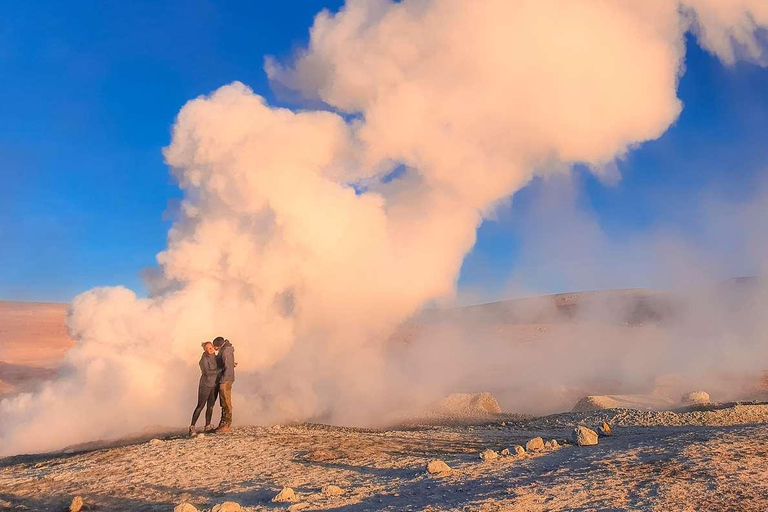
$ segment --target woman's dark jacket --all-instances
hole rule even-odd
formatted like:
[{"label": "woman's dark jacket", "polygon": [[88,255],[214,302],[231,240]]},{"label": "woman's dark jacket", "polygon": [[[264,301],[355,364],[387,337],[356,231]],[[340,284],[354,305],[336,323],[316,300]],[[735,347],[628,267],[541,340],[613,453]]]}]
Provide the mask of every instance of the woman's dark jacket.
[{"label": "woman's dark jacket", "polygon": [[217,384],[217,380],[220,372],[215,355],[204,352],[200,360],[199,364],[201,371],[200,386],[214,388]]}]

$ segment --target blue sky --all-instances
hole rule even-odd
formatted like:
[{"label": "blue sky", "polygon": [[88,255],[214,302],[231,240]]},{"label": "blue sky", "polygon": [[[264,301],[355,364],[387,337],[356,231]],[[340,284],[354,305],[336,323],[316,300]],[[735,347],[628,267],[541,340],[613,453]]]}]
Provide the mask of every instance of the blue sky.
[{"label": "blue sky", "polygon": [[[287,56],[304,43],[314,15],[323,7],[337,9],[341,1],[304,1],[282,2],[143,1],[86,3],[14,2],[4,7],[0,32],[0,299],[66,301],[92,286],[122,284],[142,293],[140,273],[164,246],[169,223],[164,213],[180,195],[162,161],[161,148],[168,144],[173,119],[185,101],[237,79],[277,103],[262,69],[264,55]],[[733,202],[748,201],[768,169],[768,70],[747,63],[726,68],[689,39],[686,69],[678,92],[685,105],[681,118],[661,139],[643,145],[619,164],[623,178],[617,185],[604,185],[580,168],[569,183],[574,208],[588,217],[611,244],[645,233],[673,230],[694,241],[705,231],[698,206],[711,195]],[[466,260],[459,280],[460,290],[485,290],[490,297],[512,293],[509,283],[524,278],[528,290],[563,291],[573,286],[598,287],[655,285],[652,274],[594,280],[546,277],[530,271],[532,255],[525,251],[532,233],[532,213],[553,184],[536,180],[480,229],[476,246]],[[737,259],[724,271],[737,276],[754,270]]]}]

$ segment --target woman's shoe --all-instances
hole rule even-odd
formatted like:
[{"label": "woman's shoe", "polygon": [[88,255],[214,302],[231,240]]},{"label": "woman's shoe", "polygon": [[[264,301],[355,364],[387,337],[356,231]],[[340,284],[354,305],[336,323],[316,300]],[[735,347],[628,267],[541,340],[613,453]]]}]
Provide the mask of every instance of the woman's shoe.
[{"label": "woman's shoe", "polygon": [[207,424],[209,425],[205,425],[204,430],[206,432],[210,432],[216,430],[216,426],[215,428],[212,424]]},{"label": "woman's shoe", "polygon": [[196,430],[194,426],[190,426],[189,429],[189,436],[192,437],[196,436],[197,433]]}]

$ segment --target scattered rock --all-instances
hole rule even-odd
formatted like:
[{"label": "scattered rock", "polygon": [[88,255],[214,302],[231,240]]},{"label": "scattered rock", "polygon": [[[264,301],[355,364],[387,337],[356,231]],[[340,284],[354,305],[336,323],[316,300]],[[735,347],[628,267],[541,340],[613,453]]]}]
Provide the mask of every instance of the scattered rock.
[{"label": "scattered rock", "polygon": [[526,452],[524,448],[520,445],[515,445],[513,448],[515,455],[520,456],[522,456],[526,454]]},{"label": "scattered rock", "polygon": [[452,470],[444,461],[440,460],[431,460],[427,465],[427,472],[430,474],[443,474],[451,472]]},{"label": "scattered rock", "polygon": [[434,409],[440,413],[465,417],[494,415],[501,413],[501,409],[495,397],[491,393],[485,392],[480,393],[457,393],[449,395],[435,404]]},{"label": "scattered rock", "polygon": [[579,446],[583,446],[598,445],[598,436],[596,432],[584,426],[577,426],[573,432],[573,441]]},{"label": "scattered rock", "polygon": [[504,448],[500,453],[501,456],[510,456],[511,454],[510,450],[508,448]]},{"label": "scattered rock", "polygon": [[528,452],[540,450],[544,448],[544,440],[540,437],[536,437],[526,442],[525,450]]},{"label": "scattered rock", "polygon": [[[328,485],[323,487],[322,491],[324,495],[329,496],[339,496],[344,494],[344,490],[339,487],[335,485]],[[450,468],[447,469],[450,471]]]},{"label": "scattered rock", "polygon": [[155,438],[154,438],[149,441],[150,446],[151,445],[155,445],[162,444],[163,442],[162,440]]},{"label": "scattered rock", "polygon": [[239,512],[243,511],[241,505],[235,502],[229,501],[222,503],[213,507],[210,512]]},{"label": "scattered rock", "polygon": [[196,507],[189,503],[182,503],[175,507],[173,512],[198,512],[198,509]]},{"label": "scattered rock", "polygon": [[695,391],[688,393],[684,394],[681,398],[681,403],[685,405],[695,405],[710,404],[710,397],[708,393],[703,391]]},{"label": "scattered rock", "polygon": [[285,487],[271,500],[274,502],[287,502],[294,501],[296,498],[295,492],[290,487]]},{"label": "scattered rock", "polygon": [[310,505],[310,504],[306,502],[304,502],[300,503],[294,504],[288,507],[288,511],[298,511],[306,509],[311,506]]},{"label": "scattered rock", "polygon": [[493,450],[489,449],[487,449],[480,453],[479,457],[484,461],[490,461],[499,458],[499,454]]},{"label": "scattered rock", "polygon": [[560,447],[560,445],[556,439],[552,439],[551,442],[551,446],[554,450],[555,449]]},{"label": "scattered rock", "polygon": [[196,435],[196,439],[203,439],[205,436],[205,434],[201,433],[200,433]]},{"label": "scattered rock", "polygon": [[606,422],[604,420],[598,430],[599,435],[604,436],[610,436],[612,432],[611,433],[611,428],[609,424]]},{"label": "scattered rock", "polygon": [[546,441],[544,444],[544,448],[546,449],[550,449],[552,448],[552,444],[551,441]]},{"label": "scattered rock", "polygon": [[84,501],[82,497],[80,496],[75,496],[72,500],[70,505],[69,508],[69,512],[79,512],[83,509]]}]

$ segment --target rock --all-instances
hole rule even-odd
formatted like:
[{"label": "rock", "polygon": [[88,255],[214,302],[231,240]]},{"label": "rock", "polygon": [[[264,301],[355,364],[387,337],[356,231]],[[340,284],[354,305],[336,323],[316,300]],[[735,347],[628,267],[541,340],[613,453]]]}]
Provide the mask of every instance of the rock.
[{"label": "rock", "polygon": [[154,438],[149,441],[150,446],[151,445],[155,445],[162,444],[163,442],[162,440],[155,438]]},{"label": "rock", "polygon": [[306,502],[304,502],[300,503],[294,504],[288,507],[288,511],[292,511],[290,512],[304,510],[310,507],[310,504]]},{"label": "rock", "polygon": [[243,511],[242,507],[238,503],[230,501],[226,501],[213,507],[209,512],[239,512]]},{"label": "rock", "polygon": [[703,391],[695,391],[688,393],[684,394],[681,398],[681,403],[684,405],[695,405],[710,404],[710,397],[708,393]]},{"label": "rock", "polygon": [[513,448],[515,455],[520,456],[522,456],[526,454],[526,452],[524,448],[520,445],[515,445]]},{"label": "rock", "polygon": [[292,488],[285,487],[271,500],[274,502],[288,502],[293,501],[297,498]]},{"label": "rock", "polygon": [[431,460],[427,465],[427,472],[430,474],[443,474],[451,472],[452,470],[444,461],[440,460]]},{"label": "rock", "polygon": [[491,393],[485,392],[480,393],[457,393],[449,395],[435,404],[434,409],[439,413],[463,417],[484,416],[500,414],[501,410],[497,400]]},{"label": "rock", "polygon": [[550,449],[552,448],[552,444],[551,441],[546,441],[544,444],[544,448],[546,449]]},{"label": "rock", "polygon": [[84,501],[82,497],[80,496],[75,496],[72,500],[70,505],[69,508],[69,512],[79,512],[83,509]]},{"label": "rock", "polygon": [[560,447],[560,445],[556,439],[552,439],[551,442],[551,446],[554,450],[555,449]]},{"label": "rock", "polygon": [[612,409],[619,408],[641,410],[662,410],[674,407],[674,403],[666,398],[654,395],[590,395],[579,400],[572,410],[572,412],[590,412],[607,409]]},{"label": "rock", "polygon": [[589,446],[598,444],[598,436],[596,432],[584,426],[577,426],[573,432],[573,439],[574,443],[580,446]]},{"label": "rock", "polygon": [[540,437],[536,437],[526,442],[525,450],[528,452],[540,450],[544,448],[544,440]]},{"label": "rock", "polygon": [[198,512],[198,509],[196,507],[189,503],[182,503],[175,507],[173,512]]},{"label": "rock", "polygon": [[504,448],[500,453],[501,456],[510,456],[511,454],[510,450],[508,448]]},{"label": "rock", "polygon": [[[339,487],[335,485],[328,485],[322,488],[322,493],[327,496],[339,496],[344,494],[344,490]],[[450,471],[450,468],[447,470]]]},{"label": "rock", "polygon": [[196,435],[196,439],[203,439],[205,436],[205,434],[201,433],[200,433]]},{"label": "rock", "polygon": [[612,432],[611,433],[611,428],[609,424],[606,423],[608,422],[603,421],[601,425],[598,429],[598,431],[599,435],[604,436],[610,436]]},{"label": "rock", "polygon": [[484,461],[490,461],[499,458],[499,454],[493,450],[489,449],[485,450],[479,454],[479,457]]}]

